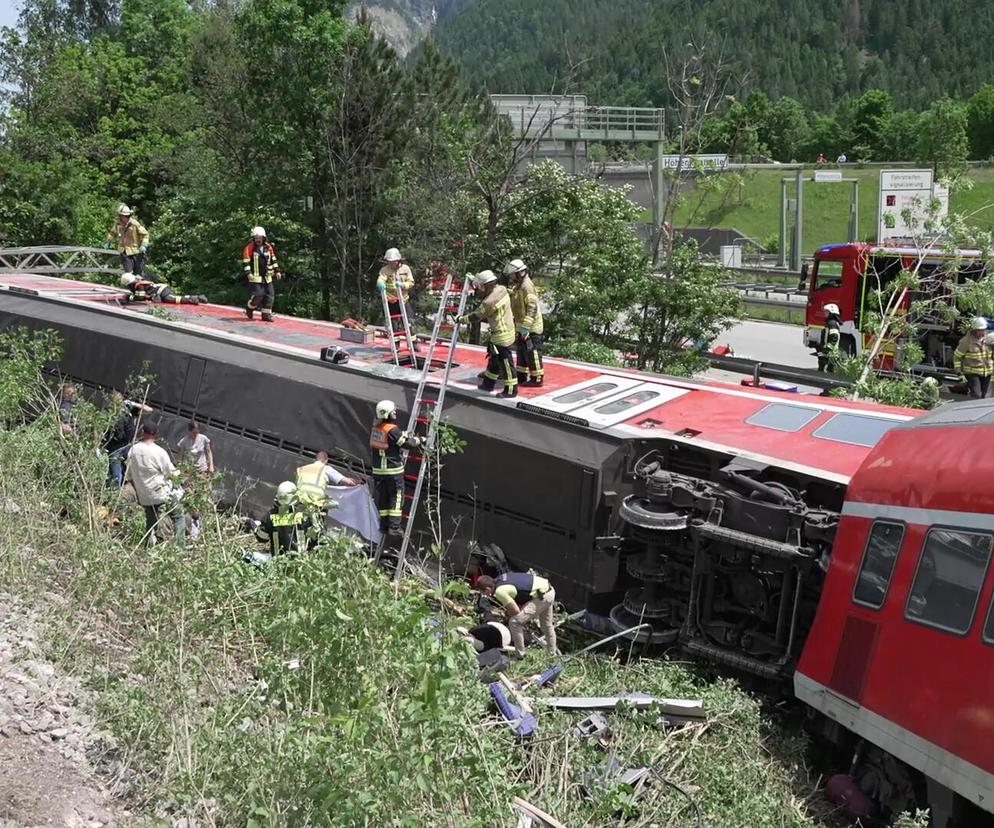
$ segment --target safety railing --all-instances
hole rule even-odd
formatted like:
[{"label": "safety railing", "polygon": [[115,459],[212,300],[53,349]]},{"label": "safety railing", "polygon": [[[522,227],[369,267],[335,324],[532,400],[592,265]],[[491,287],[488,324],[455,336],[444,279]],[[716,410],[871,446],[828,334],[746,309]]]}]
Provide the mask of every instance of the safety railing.
[{"label": "safety railing", "polygon": [[53,246],[34,246],[15,248],[0,248],[0,273],[18,272],[40,274],[99,273],[115,273],[120,271],[119,255],[116,251],[89,247]]},{"label": "safety railing", "polygon": [[507,117],[518,134],[530,136],[545,135],[551,140],[584,140],[645,141],[662,141],[666,138],[665,109],[651,108],[577,105],[568,100],[559,101],[540,100],[520,102],[499,101],[498,110]]}]

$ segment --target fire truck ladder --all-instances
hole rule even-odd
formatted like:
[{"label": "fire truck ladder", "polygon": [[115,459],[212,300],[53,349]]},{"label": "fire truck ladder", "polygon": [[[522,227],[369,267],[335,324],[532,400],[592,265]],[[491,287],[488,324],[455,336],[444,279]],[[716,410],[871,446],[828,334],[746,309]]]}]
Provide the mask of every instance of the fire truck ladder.
[{"label": "fire truck ladder", "polygon": [[[398,298],[397,307],[399,312],[395,313],[391,312],[390,304],[385,289],[381,294],[385,324],[390,343],[392,358],[395,365],[400,366],[401,362],[401,349],[398,345],[395,330],[395,320],[400,320],[404,339],[412,367],[416,367],[415,345],[406,308],[407,303]],[[400,290],[398,286],[397,290],[400,297]]]},{"label": "fire truck ladder", "polygon": [[[405,486],[404,500],[406,509],[404,532],[395,573],[395,580],[399,580],[410,544],[415,520],[428,467],[428,460],[434,447],[439,423],[448,385],[459,332],[458,317],[464,313],[471,282],[465,278],[458,289],[453,289],[453,274],[447,276],[424,359],[421,374],[407,428],[407,433],[421,437],[421,446],[416,453],[407,453],[406,461],[417,463],[417,471],[409,470],[406,464],[404,476]],[[441,369],[440,383],[428,383],[429,375],[437,368]],[[436,349],[444,347],[444,362],[435,360]],[[413,491],[409,493],[408,488],[413,485]],[[381,542],[381,552],[386,542]]]}]

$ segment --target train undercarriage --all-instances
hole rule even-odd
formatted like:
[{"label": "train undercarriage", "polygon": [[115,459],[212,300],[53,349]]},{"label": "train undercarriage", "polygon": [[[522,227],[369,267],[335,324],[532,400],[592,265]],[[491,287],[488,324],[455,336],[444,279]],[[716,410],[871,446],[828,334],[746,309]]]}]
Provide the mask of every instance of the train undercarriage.
[{"label": "train undercarriage", "polygon": [[636,640],[655,645],[676,645],[694,657],[770,680],[788,678],[812,622],[838,519],[837,511],[809,501],[825,498],[810,497],[802,478],[780,483],[767,467],[739,458],[724,458],[707,480],[673,470],[669,451],[652,449],[634,465],[635,491],[620,502],[616,511],[616,537],[625,570],[623,599],[610,610],[610,622],[619,632],[647,622],[653,626],[636,634]]}]

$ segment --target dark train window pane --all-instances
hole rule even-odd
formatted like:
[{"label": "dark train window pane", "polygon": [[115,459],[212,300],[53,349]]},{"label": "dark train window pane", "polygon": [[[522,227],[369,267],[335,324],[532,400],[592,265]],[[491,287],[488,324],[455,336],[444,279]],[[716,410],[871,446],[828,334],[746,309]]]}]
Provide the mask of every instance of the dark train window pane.
[{"label": "dark train window pane", "polygon": [[877,521],[871,527],[852,598],[855,603],[878,609],[883,605],[898,554],[899,554],[905,527],[901,524]]},{"label": "dark train window pane", "polygon": [[613,390],[618,387],[616,383],[598,383],[553,398],[553,401],[558,404],[568,404],[584,402],[608,391]]},{"label": "dark train window pane", "polygon": [[906,608],[906,618],[956,633],[966,633],[972,622],[978,598],[986,573],[991,555],[992,539],[990,535],[951,529],[931,529],[927,536]]},{"label": "dark train window pane", "polygon": [[618,413],[659,396],[659,392],[655,391],[641,391],[600,406],[594,409],[595,413],[603,415],[609,415]]},{"label": "dark train window pane", "polygon": [[992,598],[991,605],[988,611],[987,617],[983,632],[983,638],[985,642],[994,644],[994,598]]},{"label": "dark train window pane", "polygon": [[821,409],[778,403],[774,403],[766,406],[746,419],[746,423],[784,431],[793,432],[799,431],[815,419],[822,413]]},{"label": "dark train window pane", "polygon": [[899,424],[899,422],[887,419],[851,414],[837,414],[816,429],[813,433],[815,437],[869,447],[873,447],[887,431]]}]

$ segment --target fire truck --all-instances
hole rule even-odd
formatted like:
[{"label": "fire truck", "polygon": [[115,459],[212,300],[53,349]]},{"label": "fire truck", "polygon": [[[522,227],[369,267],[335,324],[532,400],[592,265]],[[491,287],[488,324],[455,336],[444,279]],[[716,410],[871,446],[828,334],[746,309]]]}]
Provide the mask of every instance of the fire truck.
[{"label": "fire truck", "polygon": [[[942,283],[951,278],[957,282],[984,277],[987,264],[979,250],[959,250],[954,252],[924,251],[917,247],[895,245],[881,246],[864,243],[843,243],[823,246],[817,250],[807,279],[808,297],[805,322],[804,342],[807,347],[818,347],[827,315],[824,307],[832,302],[839,307],[842,322],[840,349],[849,355],[855,355],[872,346],[874,333],[867,329],[867,318],[874,308],[875,292],[887,288],[902,271],[917,269],[921,282],[928,285],[931,292],[940,291],[952,302],[954,293],[943,289]],[[890,340],[880,349],[876,367],[882,370],[890,370],[896,367],[909,368],[920,374],[941,376],[951,369],[953,352],[962,333],[955,323],[936,317],[916,320],[916,327],[924,358],[923,363],[914,366],[901,364],[902,340]],[[909,293],[901,304],[901,312],[908,312],[914,300],[923,295]]]}]

